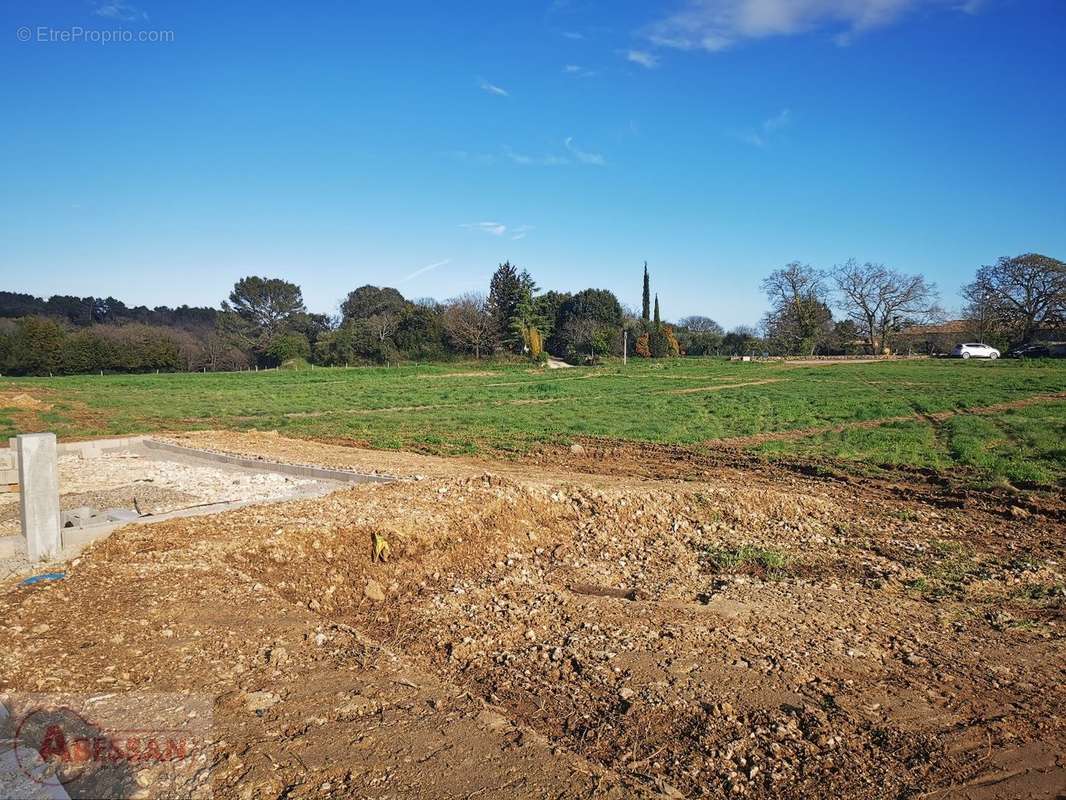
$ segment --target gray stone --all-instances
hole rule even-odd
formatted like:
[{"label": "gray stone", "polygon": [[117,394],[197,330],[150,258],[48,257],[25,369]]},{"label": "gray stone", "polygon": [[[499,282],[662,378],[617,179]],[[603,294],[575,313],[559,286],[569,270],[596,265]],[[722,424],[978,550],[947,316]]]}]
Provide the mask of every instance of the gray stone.
[{"label": "gray stone", "polygon": [[141,516],[135,510],[116,508],[108,508],[100,513],[108,522],[126,522],[138,519]]},{"label": "gray stone", "polygon": [[26,541],[27,555],[32,562],[57,557],[62,549],[60,521],[59,486],[56,436],[51,433],[18,435],[19,482],[21,486],[21,515],[22,531]]}]

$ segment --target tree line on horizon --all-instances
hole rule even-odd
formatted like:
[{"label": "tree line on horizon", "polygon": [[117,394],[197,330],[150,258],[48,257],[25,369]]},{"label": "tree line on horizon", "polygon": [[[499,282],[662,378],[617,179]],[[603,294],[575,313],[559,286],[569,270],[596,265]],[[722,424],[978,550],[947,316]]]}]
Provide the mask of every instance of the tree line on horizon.
[{"label": "tree line on horizon", "polygon": [[[935,286],[920,275],[908,275],[875,263],[850,260],[827,271],[794,261],[773,272],[761,282],[770,306],[758,327],[740,325],[727,332],[709,316],[689,316],[672,323],[664,321],[644,263],[641,310],[629,309],[610,290],[590,288],[575,293],[540,290],[530,273],[508,262],[498,265],[485,292],[469,292],[445,301],[406,298],[395,288],[364,285],[348,293],[335,316],[308,312],[299,286],[284,279],[248,276],[239,280],[219,307],[130,307],[116,299],[56,295],[45,300],[26,294],[0,291],[0,373],[7,375],[83,374],[96,372],[223,371],[308,363],[327,366],[509,357],[543,362],[549,355],[576,363],[624,353],[637,358],[749,354],[796,355],[880,354],[905,347],[919,350],[940,346],[919,332],[945,318]],[[1066,263],[1038,254],[1025,254],[982,267],[962,292],[967,304],[964,315],[973,337],[1004,347],[1062,330],[1066,313]]]}]

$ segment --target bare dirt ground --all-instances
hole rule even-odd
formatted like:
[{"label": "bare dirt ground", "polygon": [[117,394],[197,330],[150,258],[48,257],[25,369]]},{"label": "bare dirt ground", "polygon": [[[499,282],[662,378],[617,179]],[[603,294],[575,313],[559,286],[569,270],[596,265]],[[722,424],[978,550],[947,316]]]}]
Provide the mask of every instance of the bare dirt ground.
[{"label": "bare dirt ground", "polygon": [[[665,797],[1054,798],[1066,791],[1063,502],[1057,495],[1032,500],[956,490],[917,472],[879,481],[844,480],[796,465],[767,466],[740,454],[587,441],[577,448],[546,449],[518,462],[489,464],[298,441],[264,433],[195,433],[173,439],[186,444],[282,461],[375,470],[405,478],[392,484],[360,485],[324,497],[122,529],[84,553],[60,583],[0,586],[0,689],[11,691],[156,691],[201,693],[214,697],[214,765],[208,777],[218,797]],[[371,533],[385,535],[393,552],[386,565],[370,561]]]}]

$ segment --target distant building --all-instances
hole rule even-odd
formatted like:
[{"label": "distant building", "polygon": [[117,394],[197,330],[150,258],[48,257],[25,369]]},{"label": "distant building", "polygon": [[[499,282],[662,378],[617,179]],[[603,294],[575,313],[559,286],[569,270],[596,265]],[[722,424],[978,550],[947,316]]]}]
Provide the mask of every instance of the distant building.
[{"label": "distant building", "polygon": [[910,326],[902,329],[895,337],[895,352],[900,353],[910,353],[939,354],[949,353],[956,344],[966,341],[979,341],[980,337],[972,321],[959,319],[935,324]]}]

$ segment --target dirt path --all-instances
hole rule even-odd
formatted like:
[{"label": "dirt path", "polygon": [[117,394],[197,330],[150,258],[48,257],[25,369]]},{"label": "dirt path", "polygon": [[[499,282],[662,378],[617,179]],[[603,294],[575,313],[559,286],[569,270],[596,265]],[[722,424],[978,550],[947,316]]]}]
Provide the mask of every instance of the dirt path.
[{"label": "dirt path", "polygon": [[[121,530],[86,553],[59,584],[0,587],[0,690],[186,691],[212,698],[218,754],[210,779],[218,797],[310,797],[335,794],[369,797],[917,797],[1054,797],[1066,783],[1062,707],[1064,525],[1053,516],[997,506],[995,496],[957,508],[931,502],[928,485],[907,492],[824,480],[738,461],[683,475],[672,471],[667,450],[641,453],[649,473],[640,477],[610,474],[614,456],[594,449],[531,469],[531,462],[499,464],[367,451],[260,434],[198,433],[179,436],[186,443],[272,459],[385,470],[406,480],[355,487],[330,497]],[[370,532],[383,534],[393,546],[389,564],[369,563]]]}]

